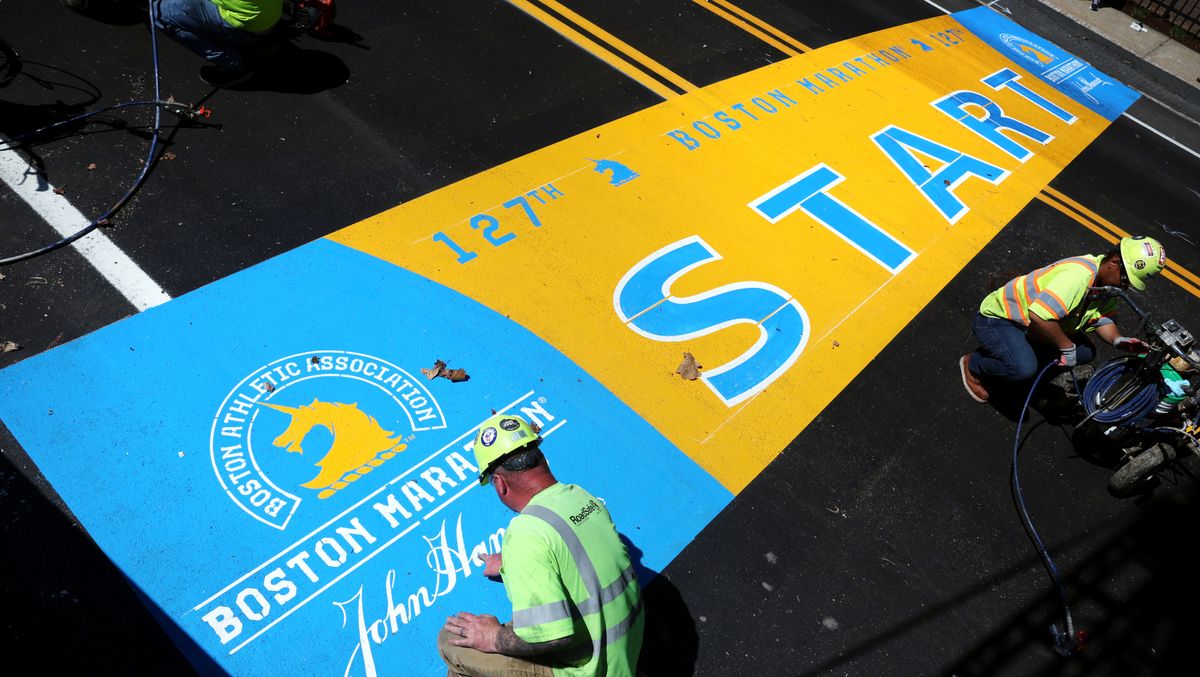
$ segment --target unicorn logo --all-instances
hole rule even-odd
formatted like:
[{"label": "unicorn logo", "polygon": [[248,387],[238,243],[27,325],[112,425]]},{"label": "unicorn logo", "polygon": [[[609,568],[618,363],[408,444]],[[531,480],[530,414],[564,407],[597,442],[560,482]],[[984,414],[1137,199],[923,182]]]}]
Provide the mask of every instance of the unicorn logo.
[{"label": "unicorn logo", "polygon": [[591,159],[596,165],[592,170],[598,173],[609,175],[609,184],[612,186],[619,186],[639,177],[639,175],[624,164],[611,160],[599,160]]},{"label": "unicorn logo", "polygon": [[331,433],[333,440],[328,452],[314,464],[321,469],[314,478],[299,486],[320,491],[317,498],[328,498],[404,450],[407,446],[400,441],[401,436],[386,430],[371,416],[360,410],[356,403],[322,402],[314,398],[312,404],[293,407],[260,402],[261,406],[291,415],[291,421],[283,433],[272,442],[274,446],[286,449],[288,453],[303,454],[302,441],[314,427],[323,427]]},{"label": "unicorn logo", "polygon": [[1050,65],[1055,59],[1054,55],[1035,43],[1022,37],[1006,33],[1000,35],[1000,40],[1008,47],[1030,62],[1044,67]]},{"label": "unicorn logo", "polygon": [[[448,427],[439,404],[424,379],[381,357],[343,350],[312,350],[279,358],[250,372],[229,392],[213,417],[208,449],[215,477],[225,495],[248,516],[275,529],[285,530],[305,499],[345,498],[357,489],[389,480],[406,470],[398,467],[384,479],[379,472],[364,478],[406,450],[421,447],[424,434]],[[337,501],[319,502],[327,507]]]}]

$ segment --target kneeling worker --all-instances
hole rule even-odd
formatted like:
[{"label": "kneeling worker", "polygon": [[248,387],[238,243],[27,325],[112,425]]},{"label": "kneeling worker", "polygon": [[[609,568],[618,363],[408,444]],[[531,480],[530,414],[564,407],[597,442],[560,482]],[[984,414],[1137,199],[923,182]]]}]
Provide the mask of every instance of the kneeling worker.
[{"label": "kneeling worker", "polygon": [[969,395],[978,402],[986,402],[989,396],[985,383],[989,379],[1013,383],[1029,381],[1037,374],[1039,367],[1055,358],[1061,366],[1069,367],[1090,362],[1095,357],[1095,348],[1086,335],[1093,332],[1116,348],[1133,352],[1144,350],[1145,346],[1139,339],[1122,336],[1114,320],[1119,299],[1092,291],[1092,287],[1107,286],[1144,290],[1149,279],[1157,275],[1167,264],[1162,244],[1151,237],[1124,237],[1117,248],[1102,256],[1080,256],[1064,259],[1012,280],[986,297],[974,319],[973,330],[981,346],[974,352],[960,358],[959,365],[963,383]]},{"label": "kneeling worker", "polygon": [[634,676],[642,641],[643,619],[640,588],[629,555],[603,503],[579,486],[557,482],[540,449],[541,438],[526,421],[512,414],[499,414],[482,423],[473,446],[482,484],[491,483],[499,500],[517,514],[504,532],[502,552],[484,557],[486,576],[501,576],[513,608],[512,624],[501,624],[495,616],[460,612],[449,618],[438,637],[438,649],[448,668],[448,676],[536,675],[553,676]]}]

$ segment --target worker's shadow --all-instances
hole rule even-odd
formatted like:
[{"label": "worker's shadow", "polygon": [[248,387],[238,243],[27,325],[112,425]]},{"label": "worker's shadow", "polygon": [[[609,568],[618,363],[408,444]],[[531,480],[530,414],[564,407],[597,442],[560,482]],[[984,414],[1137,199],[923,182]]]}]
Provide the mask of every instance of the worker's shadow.
[{"label": "worker's shadow", "polygon": [[643,588],[643,602],[645,618],[643,641],[637,672],[639,677],[656,677],[680,675],[693,675],[698,654],[699,640],[694,620],[680,593],[666,576],[645,567],[642,563],[642,552],[622,533],[620,537],[626,547]]},{"label": "worker's shadow", "polygon": [[[349,68],[342,59],[333,54],[319,50],[302,48],[297,42],[299,36],[293,32],[282,31],[253,59],[255,74],[251,79],[230,89],[248,91],[269,91],[300,94],[314,94],[341,86],[348,81],[350,74]],[[362,37],[343,27],[335,26],[326,42],[341,42],[365,49],[369,49],[361,44]]]}]

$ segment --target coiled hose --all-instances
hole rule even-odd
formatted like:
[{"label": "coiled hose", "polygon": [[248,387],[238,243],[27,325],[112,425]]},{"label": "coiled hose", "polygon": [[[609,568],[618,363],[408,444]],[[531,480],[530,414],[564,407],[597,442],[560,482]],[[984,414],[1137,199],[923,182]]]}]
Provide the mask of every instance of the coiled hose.
[{"label": "coiled hose", "polygon": [[1088,420],[1110,425],[1125,426],[1141,420],[1152,413],[1162,396],[1158,381],[1143,386],[1132,398],[1112,409],[1100,408],[1100,402],[1111,387],[1128,372],[1139,367],[1139,361],[1135,358],[1126,358],[1112,361],[1097,370],[1084,389],[1082,401]]}]

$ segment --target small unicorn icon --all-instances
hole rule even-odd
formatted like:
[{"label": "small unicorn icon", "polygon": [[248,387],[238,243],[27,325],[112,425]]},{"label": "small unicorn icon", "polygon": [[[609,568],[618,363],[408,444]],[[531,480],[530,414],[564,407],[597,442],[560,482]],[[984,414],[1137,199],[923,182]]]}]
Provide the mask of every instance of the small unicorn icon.
[{"label": "small unicorn icon", "polygon": [[322,469],[315,477],[300,486],[320,491],[318,498],[325,499],[381,465],[406,448],[400,441],[400,436],[384,429],[373,417],[358,409],[357,403],[321,402],[314,398],[312,404],[293,407],[264,403],[260,405],[291,415],[291,421],[285,431],[273,441],[274,446],[284,448],[290,453],[303,454],[302,440],[314,427],[323,426],[333,435],[333,441],[328,452],[315,464]]},{"label": "small unicorn icon", "polygon": [[613,186],[619,186],[639,177],[639,174],[635,172],[625,165],[612,160],[597,160],[588,158],[597,165],[592,170],[598,173],[609,175],[609,183]]}]

